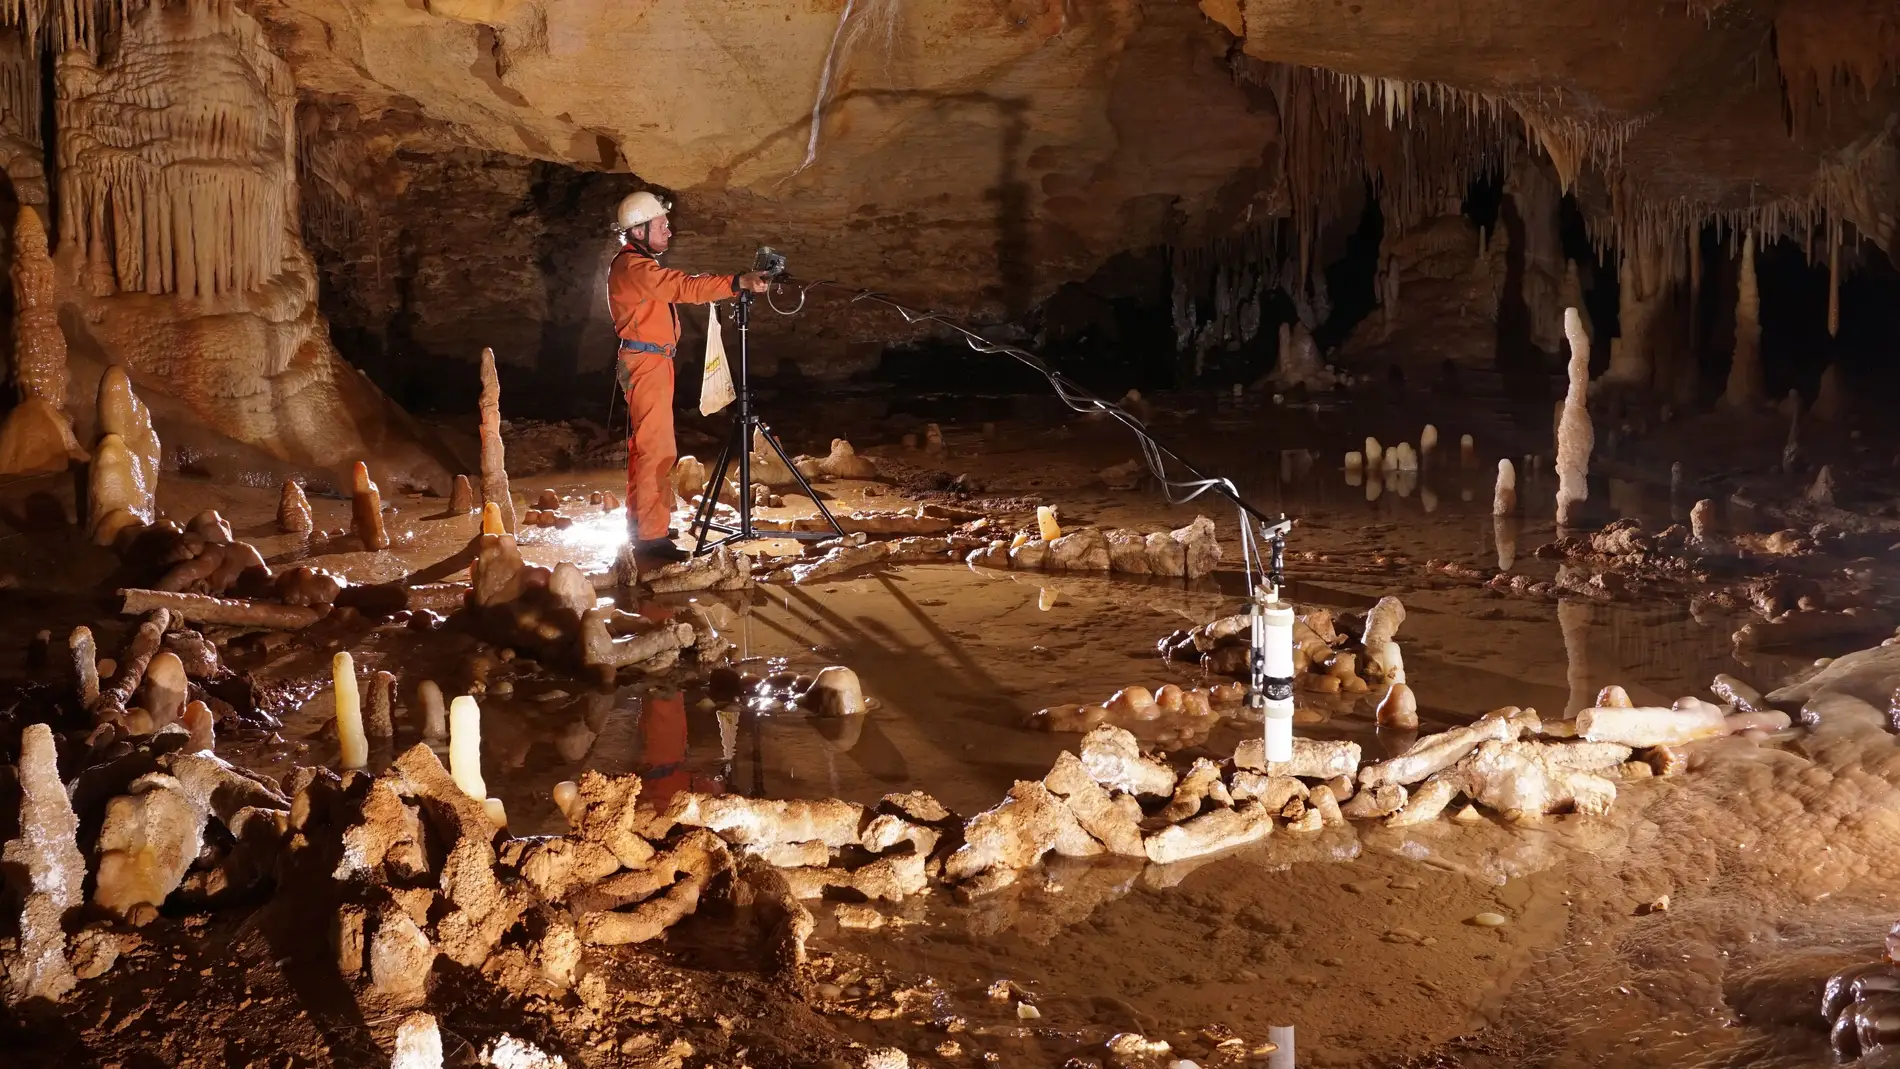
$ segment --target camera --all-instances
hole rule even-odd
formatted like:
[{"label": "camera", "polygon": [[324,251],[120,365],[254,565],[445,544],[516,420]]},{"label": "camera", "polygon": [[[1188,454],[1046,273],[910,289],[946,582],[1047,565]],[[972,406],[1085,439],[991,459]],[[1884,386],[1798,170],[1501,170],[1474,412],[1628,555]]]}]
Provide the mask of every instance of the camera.
[{"label": "camera", "polygon": [[769,280],[776,280],[787,272],[787,258],[785,254],[767,246],[760,246],[756,252],[753,270]]}]

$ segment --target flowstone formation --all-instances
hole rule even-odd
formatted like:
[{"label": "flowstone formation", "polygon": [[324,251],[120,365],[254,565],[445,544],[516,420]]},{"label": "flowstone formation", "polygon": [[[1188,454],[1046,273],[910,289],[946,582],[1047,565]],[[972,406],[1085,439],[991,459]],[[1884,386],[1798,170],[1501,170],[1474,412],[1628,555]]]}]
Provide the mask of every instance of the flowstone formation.
[{"label": "flowstone formation", "polygon": [[[288,64],[272,52],[253,18],[226,2],[129,6],[114,21],[110,49],[100,40],[106,12],[81,3],[46,11],[31,3],[8,13],[32,29],[44,21],[62,48],[57,65],[56,142],[40,148],[57,161],[59,246],[50,263],[36,260],[37,219],[16,224],[15,289],[26,293],[15,332],[32,340],[20,350],[37,391],[51,393],[64,378],[83,394],[111,364],[126,368],[145,391],[157,424],[179,428],[207,450],[333,470],[357,456],[412,487],[448,486],[442,466],[417,445],[418,429],[336,354],[316,306],[313,268],[299,238],[295,87]],[[52,339],[59,323],[72,331],[70,361]]]}]

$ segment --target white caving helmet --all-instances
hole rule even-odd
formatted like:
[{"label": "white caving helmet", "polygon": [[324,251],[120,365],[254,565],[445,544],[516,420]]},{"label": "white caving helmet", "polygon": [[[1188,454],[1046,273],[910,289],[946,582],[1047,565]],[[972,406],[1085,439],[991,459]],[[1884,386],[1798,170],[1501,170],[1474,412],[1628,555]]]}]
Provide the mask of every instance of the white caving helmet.
[{"label": "white caving helmet", "polygon": [[638,191],[628,195],[620,201],[616,209],[614,229],[618,232],[629,230],[666,214],[670,211],[670,204],[651,192]]}]

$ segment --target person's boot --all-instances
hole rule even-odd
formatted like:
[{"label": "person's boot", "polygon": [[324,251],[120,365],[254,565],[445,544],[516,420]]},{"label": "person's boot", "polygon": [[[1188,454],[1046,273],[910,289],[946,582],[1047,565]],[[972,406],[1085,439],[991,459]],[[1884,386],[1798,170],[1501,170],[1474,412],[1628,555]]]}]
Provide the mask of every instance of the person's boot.
[{"label": "person's boot", "polygon": [[690,559],[690,553],[677,545],[669,538],[635,540],[634,546],[635,555],[642,563],[661,562],[671,563],[684,561]]}]

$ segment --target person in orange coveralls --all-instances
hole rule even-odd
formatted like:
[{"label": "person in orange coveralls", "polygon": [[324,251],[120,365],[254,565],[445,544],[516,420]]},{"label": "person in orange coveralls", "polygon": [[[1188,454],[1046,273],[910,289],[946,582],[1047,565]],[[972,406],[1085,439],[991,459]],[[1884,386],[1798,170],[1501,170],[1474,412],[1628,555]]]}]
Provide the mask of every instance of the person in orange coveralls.
[{"label": "person in orange coveralls", "polygon": [[741,289],[761,294],[769,284],[756,272],[721,275],[692,275],[660,265],[658,257],[670,246],[669,205],[648,191],[630,193],[616,208],[615,228],[622,243],[610,266],[608,285],[610,310],[619,340],[617,380],[626,397],[630,418],[627,497],[629,534],[637,556],[654,561],[681,561],[689,555],[671,541],[678,535],[669,525],[674,496],[669,476],[677,458],[672,407],[679,328],[678,303],[711,303],[736,296]]}]

